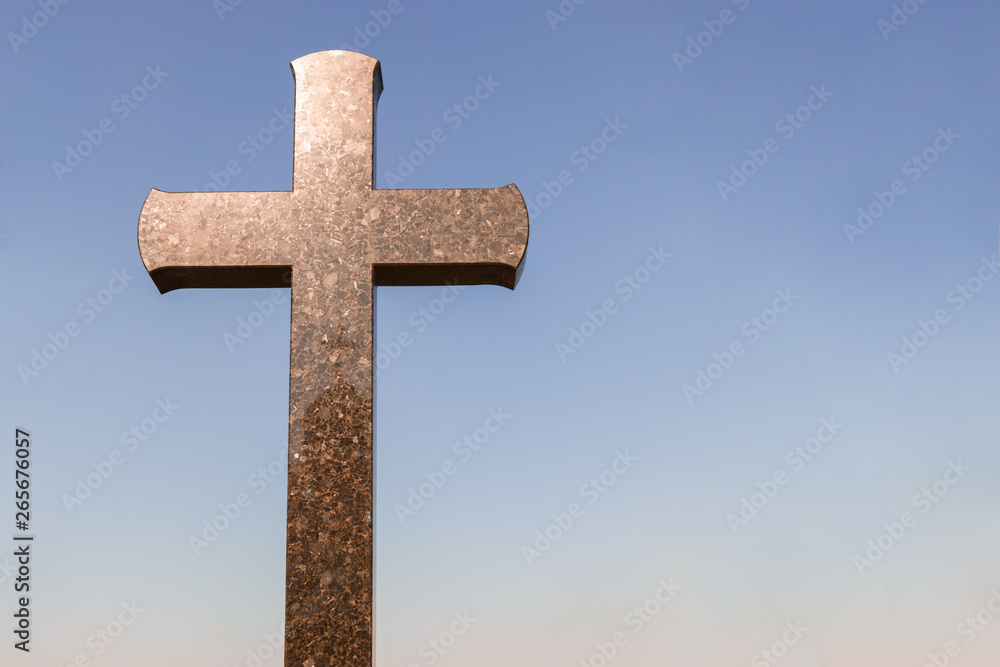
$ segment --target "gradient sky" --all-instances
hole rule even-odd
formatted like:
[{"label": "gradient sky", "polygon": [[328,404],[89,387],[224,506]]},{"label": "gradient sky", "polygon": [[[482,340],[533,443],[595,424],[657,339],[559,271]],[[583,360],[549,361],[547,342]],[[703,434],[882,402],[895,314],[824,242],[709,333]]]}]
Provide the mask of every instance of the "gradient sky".
[{"label": "gradient sky", "polygon": [[[1000,460],[997,453],[1000,302],[997,167],[1000,139],[996,7],[986,3],[901,3],[879,2],[464,1],[296,2],[59,3],[9,0],[2,5],[0,172],[0,429],[10,438],[0,452],[0,542],[13,544],[13,430],[33,434],[33,652],[12,650],[12,560],[0,556],[1,664],[66,667],[79,658],[101,667],[245,666],[282,664],[265,643],[282,626],[289,313],[287,291],[185,290],[158,295],[135,246],[138,214],[149,190],[277,190],[291,187],[292,130],[277,120],[294,103],[290,60],[318,51],[348,47],[381,59],[385,88],[378,111],[378,187],[446,188],[518,185],[533,210],[528,259],[517,291],[471,286],[444,308],[440,288],[379,288],[377,340],[388,347],[405,332],[414,341],[384,367],[377,380],[376,561],[376,660],[378,667],[595,665],[621,631],[610,665],[636,666],[920,667],[955,641],[950,665],[986,667],[1000,654],[1000,623],[962,626],[1000,590]],[[211,544],[190,544],[241,493],[251,502]],[[410,515],[398,509],[450,460],[457,471]],[[120,464],[79,504],[66,501],[115,452]],[[95,638],[132,603],[143,610],[110,646]],[[448,137],[410,173],[399,166],[438,128]],[[465,118],[454,112],[486,79],[494,90]],[[37,375],[26,374],[35,352],[65,342]],[[484,441],[490,410],[510,416]],[[144,441],[121,440],[124,432],[145,426]],[[241,320],[260,324],[236,345]],[[658,611],[638,623],[634,607]],[[83,141],[85,157],[66,156]]]}]

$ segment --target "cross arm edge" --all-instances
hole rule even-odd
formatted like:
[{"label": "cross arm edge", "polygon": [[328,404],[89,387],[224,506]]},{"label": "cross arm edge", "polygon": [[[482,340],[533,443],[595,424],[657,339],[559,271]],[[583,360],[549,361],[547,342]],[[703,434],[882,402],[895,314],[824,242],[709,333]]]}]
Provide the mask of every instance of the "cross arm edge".
[{"label": "cross arm edge", "polygon": [[291,288],[291,266],[218,266],[198,267],[166,266],[147,271],[161,294],[179,289],[250,288]]}]

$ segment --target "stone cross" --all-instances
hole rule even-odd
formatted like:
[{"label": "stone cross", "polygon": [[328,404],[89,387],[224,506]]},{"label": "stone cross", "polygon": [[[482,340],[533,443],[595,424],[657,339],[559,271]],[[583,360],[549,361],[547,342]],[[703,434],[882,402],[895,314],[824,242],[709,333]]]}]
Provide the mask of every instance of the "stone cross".
[{"label": "stone cross", "polygon": [[517,186],[471,190],[375,190],[375,110],[382,88],[380,63],[365,54],[327,50],[291,62],[295,83],[295,116],[293,190],[270,192],[173,193],[152,190],[143,206],[137,231],[142,260],[161,293],[181,288],[235,288],[292,287],[285,637],[286,667],[359,667],[373,664],[373,374],[374,300],[376,285],[494,284],[514,289],[522,267],[528,239],[528,213]]}]

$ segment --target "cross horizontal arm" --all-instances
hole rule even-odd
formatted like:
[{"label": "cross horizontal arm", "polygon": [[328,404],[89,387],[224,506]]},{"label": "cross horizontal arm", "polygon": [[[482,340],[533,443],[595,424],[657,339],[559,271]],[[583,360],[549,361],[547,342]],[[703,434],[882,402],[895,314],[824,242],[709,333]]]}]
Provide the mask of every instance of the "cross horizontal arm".
[{"label": "cross horizontal arm", "polygon": [[169,193],[153,189],[144,203],[139,223],[138,236],[140,254],[147,269],[161,293],[181,288],[244,288],[289,286],[288,268],[292,265],[294,241],[285,234],[291,192]]},{"label": "cross horizontal arm", "polygon": [[437,285],[449,281],[461,284],[491,284],[514,289],[523,267],[528,238],[528,214],[523,198],[514,184],[502,188],[486,189],[419,190],[377,190],[373,192],[372,255],[375,285]]}]

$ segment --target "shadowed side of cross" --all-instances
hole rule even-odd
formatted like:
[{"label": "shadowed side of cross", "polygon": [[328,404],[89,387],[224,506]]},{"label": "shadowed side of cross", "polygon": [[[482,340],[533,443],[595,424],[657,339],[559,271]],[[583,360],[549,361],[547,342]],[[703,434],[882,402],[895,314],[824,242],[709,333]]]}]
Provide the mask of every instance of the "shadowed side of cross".
[{"label": "shadowed side of cross", "polygon": [[374,288],[379,285],[496,284],[513,289],[520,275],[528,240],[528,215],[517,187],[475,190],[374,190],[375,110],[382,87],[379,62],[356,52],[330,51],[310,55],[292,62],[295,83],[295,145],[293,190],[280,192],[168,193],[153,190],[145,202],[139,221],[139,249],[147,269],[162,294],[177,288],[292,287],[285,665],[356,667],[372,664],[373,478],[372,400],[373,389]]}]

